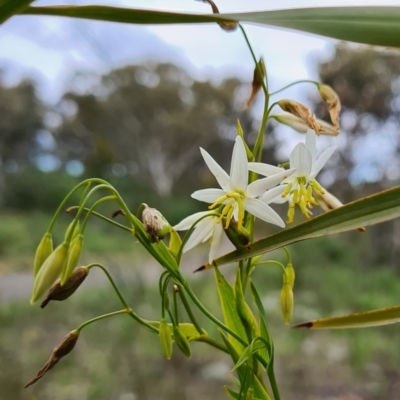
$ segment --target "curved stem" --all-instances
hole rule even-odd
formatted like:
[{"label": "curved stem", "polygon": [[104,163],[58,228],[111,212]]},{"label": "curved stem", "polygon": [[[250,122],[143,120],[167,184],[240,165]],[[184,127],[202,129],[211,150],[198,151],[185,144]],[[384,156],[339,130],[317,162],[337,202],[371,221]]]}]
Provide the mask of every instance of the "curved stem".
[{"label": "curved stem", "polygon": [[114,200],[117,198],[113,195],[111,196],[107,196],[102,198],[98,200],[91,206],[86,215],[80,230],[80,233],[83,234],[85,230],[90,216],[96,207],[100,204],[107,201]]},{"label": "curved stem", "polygon": [[301,80],[293,82],[274,92],[270,93],[270,96],[274,95],[287,89],[297,84],[306,83],[311,83],[317,85],[321,84],[320,83],[316,81],[305,79],[303,80]]},{"label": "curved stem", "polygon": [[179,295],[181,299],[189,318],[195,327],[199,334],[204,334],[204,332],[200,325],[196,319],[191,308],[189,303],[183,290],[179,290]]},{"label": "curved stem", "polygon": [[289,251],[286,246],[281,248],[283,249],[281,250],[284,250],[286,254],[287,258],[287,264],[292,263],[291,255]]},{"label": "curved stem", "polygon": [[79,327],[75,329],[78,333],[85,327],[93,323],[103,319],[108,318],[112,316],[124,314],[128,314],[130,310],[131,309],[123,309],[125,310],[121,310],[113,312],[96,317],[85,322],[78,326]]},{"label": "curved stem", "polygon": [[[124,225],[120,224],[112,219],[109,218],[95,211],[91,211],[91,214],[109,223],[126,231],[132,234],[135,232],[133,228],[130,228]],[[72,206],[65,211],[68,212],[68,213],[79,208],[79,206]],[[89,212],[90,209],[84,206],[83,211]]]},{"label": "curved stem", "polygon": [[229,354],[229,352],[227,348],[221,343],[211,338],[211,337],[207,335],[203,335],[201,336],[195,340],[195,341],[207,343],[208,344],[215,348],[220,350],[228,354]]},{"label": "curved stem", "polygon": [[257,263],[256,262],[255,266],[259,266],[269,264],[273,264],[278,266],[282,268],[284,275],[285,273],[285,268],[282,263],[279,262],[274,260],[268,260]]}]

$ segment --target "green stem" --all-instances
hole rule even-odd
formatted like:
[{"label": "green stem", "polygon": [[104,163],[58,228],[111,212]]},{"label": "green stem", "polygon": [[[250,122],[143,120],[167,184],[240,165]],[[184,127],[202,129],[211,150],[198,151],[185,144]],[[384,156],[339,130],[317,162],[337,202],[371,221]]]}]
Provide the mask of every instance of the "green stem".
[{"label": "green stem", "polygon": [[[134,229],[118,223],[112,219],[109,218],[95,211],[92,211],[91,214],[115,226],[128,232],[132,234],[134,234]],[[70,212],[79,208],[79,206],[73,206],[69,208],[68,207],[67,212]],[[83,211],[89,212],[91,210],[90,209],[86,207],[82,209],[84,210]]]},{"label": "green stem", "polygon": [[90,208],[86,215],[80,230],[80,233],[83,234],[85,230],[90,216],[96,207],[100,204],[107,201],[114,200],[117,198],[113,195],[111,196],[107,196],[100,199],[95,202]]},{"label": "green stem", "polygon": [[320,83],[316,81],[305,79],[303,80],[301,80],[293,82],[274,92],[270,93],[270,96],[274,95],[287,89],[297,84],[306,83],[311,83],[317,85],[321,84]]},{"label": "green stem", "polygon": [[288,247],[282,247],[282,250],[284,250],[286,254],[287,258],[287,264],[292,263],[291,255],[288,249],[286,248]]},{"label": "green stem", "polygon": [[189,317],[189,318],[195,327],[199,334],[204,334],[204,332],[200,325],[196,319],[191,308],[189,303],[183,290],[179,290],[179,295],[187,313]]},{"label": "green stem", "polygon": [[197,337],[195,341],[203,342],[208,344],[215,348],[220,350],[228,354],[229,354],[229,352],[227,348],[221,343],[211,338],[210,336],[206,335],[201,335],[198,339]]},{"label": "green stem", "polygon": [[277,265],[282,268],[284,275],[285,273],[285,268],[282,263],[279,262],[274,260],[268,260],[257,263],[256,262],[255,266],[259,266],[268,264],[272,264]]},{"label": "green stem", "polygon": [[92,183],[107,184],[109,184],[107,182],[101,179],[96,178],[92,178],[83,181],[74,187],[67,195],[61,203],[53,217],[51,221],[47,231],[51,232],[58,216],[64,208],[67,202],[74,193],[78,190],[84,185],[86,184],[88,185]]},{"label": "green stem", "polygon": [[[264,109],[263,115],[259,131],[256,140],[253,150],[254,157],[256,162],[260,162],[261,161],[262,153],[264,142],[264,136],[269,115],[272,108],[269,108],[269,95],[267,94],[265,98]],[[257,178],[257,174],[256,174],[252,172],[251,175],[250,180],[251,182]]]},{"label": "green stem", "polygon": [[113,312],[96,317],[85,322],[78,326],[79,327],[75,329],[78,333],[85,327],[93,323],[103,319],[108,318],[112,316],[124,314],[128,314],[130,310],[131,309],[123,309],[125,310],[121,310]]},{"label": "green stem", "polygon": [[173,293],[174,311],[174,317],[176,325],[179,325],[179,316],[178,307],[177,296],[177,292],[176,287],[173,287]]},{"label": "green stem", "polygon": [[[249,49],[258,72],[259,76],[262,77],[263,75],[258,63],[257,59],[251,45],[246,33],[242,25],[240,24],[239,23],[239,27],[245,39],[247,45]],[[266,72],[266,80],[262,79],[261,80],[263,90],[266,96],[268,96],[268,86],[267,69]]]},{"label": "green stem", "polygon": [[272,358],[269,366],[268,367],[267,372],[271,387],[275,400],[281,400],[281,399],[278,387],[275,376],[274,371],[273,362],[273,358]]}]

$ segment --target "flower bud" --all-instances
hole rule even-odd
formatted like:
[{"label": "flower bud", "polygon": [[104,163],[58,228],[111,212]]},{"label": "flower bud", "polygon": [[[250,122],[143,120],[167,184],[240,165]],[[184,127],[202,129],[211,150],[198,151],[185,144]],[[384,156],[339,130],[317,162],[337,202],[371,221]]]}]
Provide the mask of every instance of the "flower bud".
[{"label": "flower bud", "polygon": [[68,257],[69,244],[64,242],[56,248],[50,255],[46,260],[36,276],[34,282],[31,300],[30,299],[30,303],[33,304],[51,287],[54,282],[60,275],[67,263]]},{"label": "flower bud", "polygon": [[[260,58],[259,62],[258,62],[256,67],[255,67],[253,75],[252,88],[251,94],[244,107],[245,110],[249,108],[253,103],[258,93],[262,87],[262,82],[266,75],[266,70],[264,62],[262,58]],[[260,75],[261,72],[261,77]]]},{"label": "flower bud", "polygon": [[294,302],[293,293],[290,283],[286,281],[283,285],[280,296],[281,309],[284,321],[286,325],[289,325],[292,315],[294,306]]},{"label": "flower bud", "polygon": [[64,285],[78,264],[80,256],[82,252],[83,242],[83,234],[78,234],[73,240],[70,247],[68,254],[68,260],[66,266],[62,272],[61,277],[61,285]]},{"label": "flower bud", "polygon": [[54,349],[49,359],[41,370],[37,374],[37,376],[24,386],[26,388],[38,381],[40,379],[51,369],[59,362],[59,360],[71,352],[75,346],[79,337],[79,332],[75,330],[67,334],[61,341]]},{"label": "flower bud", "polygon": [[313,129],[318,136],[321,128],[314,115],[309,108],[301,103],[291,100],[287,99],[283,99],[277,102],[282,110],[290,113],[299,118],[311,129]]},{"label": "flower bud", "polygon": [[[229,223],[228,229],[224,229],[227,236],[231,242],[236,248],[240,248],[249,244],[250,242],[250,236],[248,231],[242,226],[241,229],[238,229],[238,224],[235,220],[231,219]],[[226,218],[224,218],[223,221],[224,226],[226,226]]]},{"label": "flower bud", "polygon": [[339,97],[335,91],[329,86],[324,84],[318,84],[318,90],[322,99],[326,102],[328,106],[329,112],[333,125],[339,130],[339,114],[341,109],[341,105]]},{"label": "flower bud", "polygon": [[159,330],[159,337],[162,350],[163,353],[168,360],[171,358],[173,349],[172,344],[171,330],[169,325],[164,318],[163,318],[160,323]]},{"label": "flower bud", "polygon": [[72,229],[74,229],[73,232],[71,239],[70,237],[70,241],[71,241],[75,238],[79,231],[80,225],[78,220],[74,228],[73,228],[75,221],[75,220],[71,222],[68,227],[65,234],[65,240],[66,242],[69,238],[69,234],[70,235]]},{"label": "flower bud", "polygon": [[173,329],[174,342],[184,355],[190,358],[191,356],[191,350],[190,345],[186,337],[180,330],[178,326],[175,326]]},{"label": "flower bud", "polygon": [[152,242],[158,242],[162,239],[171,231],[172,227],[160,212],[154,208],[146,206],[145,207],[142,213],[142,221],[145,229],[149,234],[151,238]]},{"label": "flower bud", "polygon": [[34,276],[36,277],[37,274],[45,261],[50,255],[53,251],[53,245],[52,236],[50,232],[46,232],[39,244],[36,251],[34,261]]},{"label": "flower bud", "polygon": [[59,278],[51,287],[47,296],[40,306],[43,308],[52,300],[61,301],[68,299],[79,287],[87,277],[89,270],[85,267],[80,267],[75,269],[63,286],[62,286]]},{"label": "flower bud", "polygon": [[285,269],[285,273],[283,279],[285,284],[285,281],[289,283],[291,288],[293,289],[295,281],[295,271],[293,267],[292,263],[288,263]]}]

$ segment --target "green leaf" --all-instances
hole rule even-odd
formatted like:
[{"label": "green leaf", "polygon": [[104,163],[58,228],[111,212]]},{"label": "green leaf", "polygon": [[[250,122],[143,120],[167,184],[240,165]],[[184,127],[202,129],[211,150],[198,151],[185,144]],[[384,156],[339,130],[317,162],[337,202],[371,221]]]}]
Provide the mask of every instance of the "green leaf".
[{"label": "green leaf", "polygon": [[[225,389],[230,396],[233,400],[238,400],[239,398],[239,393],[235,391],[229,387],[228,386],[224,386]],[[262,400],[257,397],[255,397],[254,400]]]},{"label": "green leaf", "polygon": [[225,22],[240,21],[292,29],[349,41],[383,46],[400,47],[400,7],[394,6],[325,7],[304,8],[242,13],[221,14],[217,15],[177,13],[103,6],[59,6],[57,7],[31,7],[22,12],[25,14],[61,16],[137,24],[165,24],[188,23]]},{"label": "green leaf", "polygon": [[233,371],[237,369],[239,367],[245,362],[255,353],[259,350],[266,347],[266,343],[259,337],[255,338],[249,346],[247,346],[236,363],[232,370]]},{"label": "green leaf", "polygon": [[170,235],[169,248],[171,252],[177,260],[178,265],[180,264],[182,253],[179,253],[182,243],[182,241],[178,233],[173,229],[171,229]]},{"label": "green leaf", "polygon": [[296,325],[292,327],[298,328],[321,329],[333,329],[354,328],[358,328],[378,326],[392,324],[400,322],[400,305],[388,308],[378,309],[370,311],[335,317],[320,319]]},{"label": "green leaf", "polygon": [[[245,329],[238,314],[236,310],[236,300],[234,290],[230,284],[226,281],[224,277],[216,267],[215,270],[215,276],[217,284],[220,301],[225,323],[228,327],[238,335],[245,341],[247,342],[247,337]],[[243,345],[233,338],[231,338],[232,344],[238,353],[241,354],[244,349]]]},{"label": "green leaf", "polygon": [[[189,323],[179,323],[179,329],[182,334],[189,340],[194,340],[200,337],[201,336],[193,324]],[[147,321],[149,324],[157,328],[161,327],[160,326],[160,321]],[[173,326],[170,322],[169,324],[168,324],[171,329],[171,333],[172,332]],[[205,330],[203,334],[206,334]]]},{"label": "green leaf", "polygon": [[255,242],[246,248],[239,249],[219,258],[213,261],[213,265],[206,265],[203,269],[219,266],[256,256],[302,240],[324,236],[356,229],[360,227],[373,225],[382,222],[400,217],[400,185],[393,188],[353,202],[344,206],[328,212],[291,228],[283,230],[277,233]]},{"label": "green leaf", "polygon": [[33,1],[34,0],[4,0],[0,1],[0,24],[2,23],[15,14],[23,12]]}]

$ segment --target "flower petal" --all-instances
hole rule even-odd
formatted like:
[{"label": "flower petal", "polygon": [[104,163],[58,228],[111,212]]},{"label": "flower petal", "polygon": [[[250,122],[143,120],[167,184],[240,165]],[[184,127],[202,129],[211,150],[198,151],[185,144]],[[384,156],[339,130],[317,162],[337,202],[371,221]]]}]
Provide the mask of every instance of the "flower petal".
[{"label": "flower petal", "polygon": [[200,151],[202,155],[205,162],[213,175],[214,175],[222,189],[226,191],[228,191],[229,190],[230,180],[229,176],[222,168],[212,157],[207,151],[200,147]]},{"label": "flower petal", "polygon": [[186,243],[185,243],[183,251],[186,252],[190,250],[199,244],[204,241],[204,240],[212,231],[214,227],[215,221],[215,217],[211,217],[203,220],[199,222],[195,229]]},{"label": "flower petal", "polygon": [[281,185],[276,187],[275,187],[265,192],[259,199],[265,203],[268,204],[278,197],[279,197],[283,200],[287,201],[288,200],[281,197],[281,196],[286,187],[286,185]]},{"label": "flower petal", "polygon": [[306,147],[307,147],[311,154],[312,160],[312,164],[311,171],[314,169],[316,160],[316,142],[315,138],[316,134],[313,130],[309,129],[308,128],[306,135]]},{"label": "flower petal", "polygon": [[252,162],[248,163],[248,168],[249,170],[257,173],[264,176],[269,176],[280,172],[284,169],[279,167],[278,167],[268,164],[257,162]]},{"label": "flower petal", "polygon": [[231,164],[230,177],[230,189],[233,190],[245,191],[247,189],[248,179],[248,161],[246,151],[241,137],[237,136],[236,138],[232,156]]},{"label": "flower petal", "polygon": [[296,176],[309,176],[311,172],[312,162],[312,156],[306,145],[302,143],[298,143],[293,150],[290,155],[290,168],[297,168]]},{"label": "flower petal", "polygon": [[225,195],[225,191],[221,189],[202,189],[204,190],[199,190],[192,193],[191,197],[197,200],[202,201],[208,203],[214,203],[216,200]]},{"label": "flower petal", "polygon": [[332,146],[328,148],[321,154],[316,162],[314,169],[312,172],[312,176],[316,176],[325,165],[334,152],[337,148],[337,146]]},{"label": "flower petal", "polygon": [[247,211],[256,217],[264,221],[277,225],[281,227],[285,227],[284,223],[280,216],[269,206],[260,200],[258,199],[245,199],[244,206]]},{"label": "flower petal", "polygon": [[266,178],[260,179],[251,183],[248,187],[246,192],[246,196],[250,198],[254,198],[259,196],[269,189],[275,186],[280,183],[289,176],[290,176],[296,171],[293,167],[292,169],[284,170],[276,174],[270,176]]},{"label": "flower petal", "polygon": [[181,231],[190,229],[193,224],[199,219],[205,215],[210,213],[210,211],[206,211],[202,212],[198,212],[187,217],[172,228],[177,231]]},{"label": "flower petal", "polygon": [[219,223],[214,225],[212,240],[211,242],[209,256],[209,263],[211,264],[215,257],[222,240],[223,234],[223,230],[222,223]]}]

